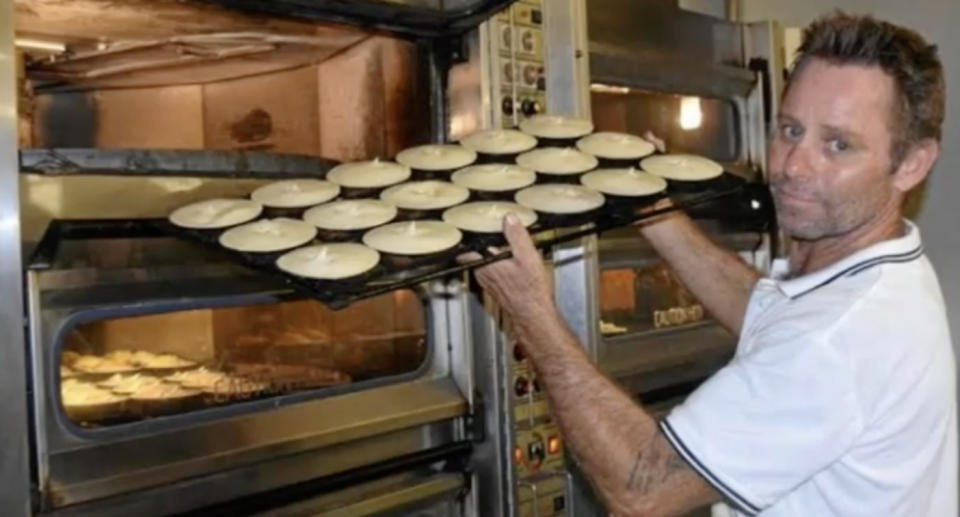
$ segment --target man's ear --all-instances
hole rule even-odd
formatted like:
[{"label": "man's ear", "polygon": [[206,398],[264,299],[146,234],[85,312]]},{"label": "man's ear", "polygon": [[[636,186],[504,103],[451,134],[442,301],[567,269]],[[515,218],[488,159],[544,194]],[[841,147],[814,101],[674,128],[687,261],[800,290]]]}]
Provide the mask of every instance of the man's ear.
[{"label": "man's ear", "polygon": [[894,186],[905,194],[924,181],[935,164],[939,156],[940,146],[936,140],[930,139],[925,139],[912,146],[894,173]]}]

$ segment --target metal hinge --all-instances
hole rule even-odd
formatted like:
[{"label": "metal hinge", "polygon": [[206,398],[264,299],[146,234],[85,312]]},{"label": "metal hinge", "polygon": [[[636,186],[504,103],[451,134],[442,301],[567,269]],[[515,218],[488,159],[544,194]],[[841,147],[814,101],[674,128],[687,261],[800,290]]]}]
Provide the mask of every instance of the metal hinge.
[{"label": "metal hinge", "polygon": [[476,444],[485,441],[487,436],[485,413],[486,412],[483,394],[479,390],[474,390],[474,401],[469,413],[466,415],[466,429],[467,437]]}]

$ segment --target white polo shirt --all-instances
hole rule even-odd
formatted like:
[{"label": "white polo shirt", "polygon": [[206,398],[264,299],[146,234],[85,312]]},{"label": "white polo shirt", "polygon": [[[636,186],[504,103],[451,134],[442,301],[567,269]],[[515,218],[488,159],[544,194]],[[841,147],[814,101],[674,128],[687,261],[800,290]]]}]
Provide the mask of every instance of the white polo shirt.
[{"label": "white polo shirt", "polygon": [[[918,229],[907,221],[905,236],[866,248],[818,272],[788,280],[760,279],[752,294],[734,359],[676,408],[661,424],[662,431],[682,457],[737,508],[737,514],[770,517],[956,517],[958,482],[955,364],[944,304],[936,275],[923,253]],[[774,266],[775,272],[785,272],[785,262]]]}]

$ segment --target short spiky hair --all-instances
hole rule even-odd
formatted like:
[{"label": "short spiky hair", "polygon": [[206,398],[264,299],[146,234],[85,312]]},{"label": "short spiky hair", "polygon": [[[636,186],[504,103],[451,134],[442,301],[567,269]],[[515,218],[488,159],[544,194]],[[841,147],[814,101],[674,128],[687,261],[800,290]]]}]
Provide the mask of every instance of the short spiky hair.
[{"label": "short spiky hair", "polygon": [[836,65],[854,65],[877,66],[894,80],[898,101],[895,106],[890,129],[894,138],[892,154],[893,164],[899,164],[911,146],[925,139],[940,140],[945,111],[945,86],[943,68],[935,45],[928,44],[924,38],[912,30],[867,16],[852,15],[838,11],[813,21],[803,32],[803,39],[794,68],[794,74],[812,59],[821,59]]}]

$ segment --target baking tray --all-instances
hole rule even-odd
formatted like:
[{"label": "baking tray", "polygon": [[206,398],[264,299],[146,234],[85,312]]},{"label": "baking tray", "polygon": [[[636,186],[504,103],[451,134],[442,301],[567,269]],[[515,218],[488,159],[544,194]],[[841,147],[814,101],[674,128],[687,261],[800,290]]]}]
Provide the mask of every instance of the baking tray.
[{"label": "baking tray", "polygon": [[[340,309],[360,300],[459,274],[511,257],[511,252],[490,249],[505,244],[501,234],[481,235],[464,232],[464,239],[456,248],[438,254],[416,258],[414,263],[403,266],[386,261],[360,277],[343,281],[316,280],[291,275],[280,270],[275,265],[276,259],[285,252],[269,253],[247,253],[223,248],[218,241],[221,230],[197,230],[178,227],[163,219],[141,219],[137,220],[54,220],[36,249],[30,262],[30,268],[41,269],[51,266],[61,240],[83,238],[173,237],[196,243],[230,258],[232,262],[281,280],[291,289],[322,302],[333,309]],[[684,210],[694,215],[703,210],[706,216],[715,217],[721,211],[736,221],[751,217],[761,222],[771,220],[772,206],[767,189],[762,185],[750,185],[732,176],[729,181],[715,182],[705,192],[671,194],[672,206],[653,210],[650,198],[637,205],[609,202],[591,214],[588,222],[579,217],[555,217],[548,223],[539,222],[528,228],[533,235],[554,232],[549,237],[536,240],[536,247],[547,251],[559,245],[575,241],[586,236],[629,225],[676,210]],[[467,263],[457,263],[456,256],[472,251],[479,252],[483,258]]]}]

